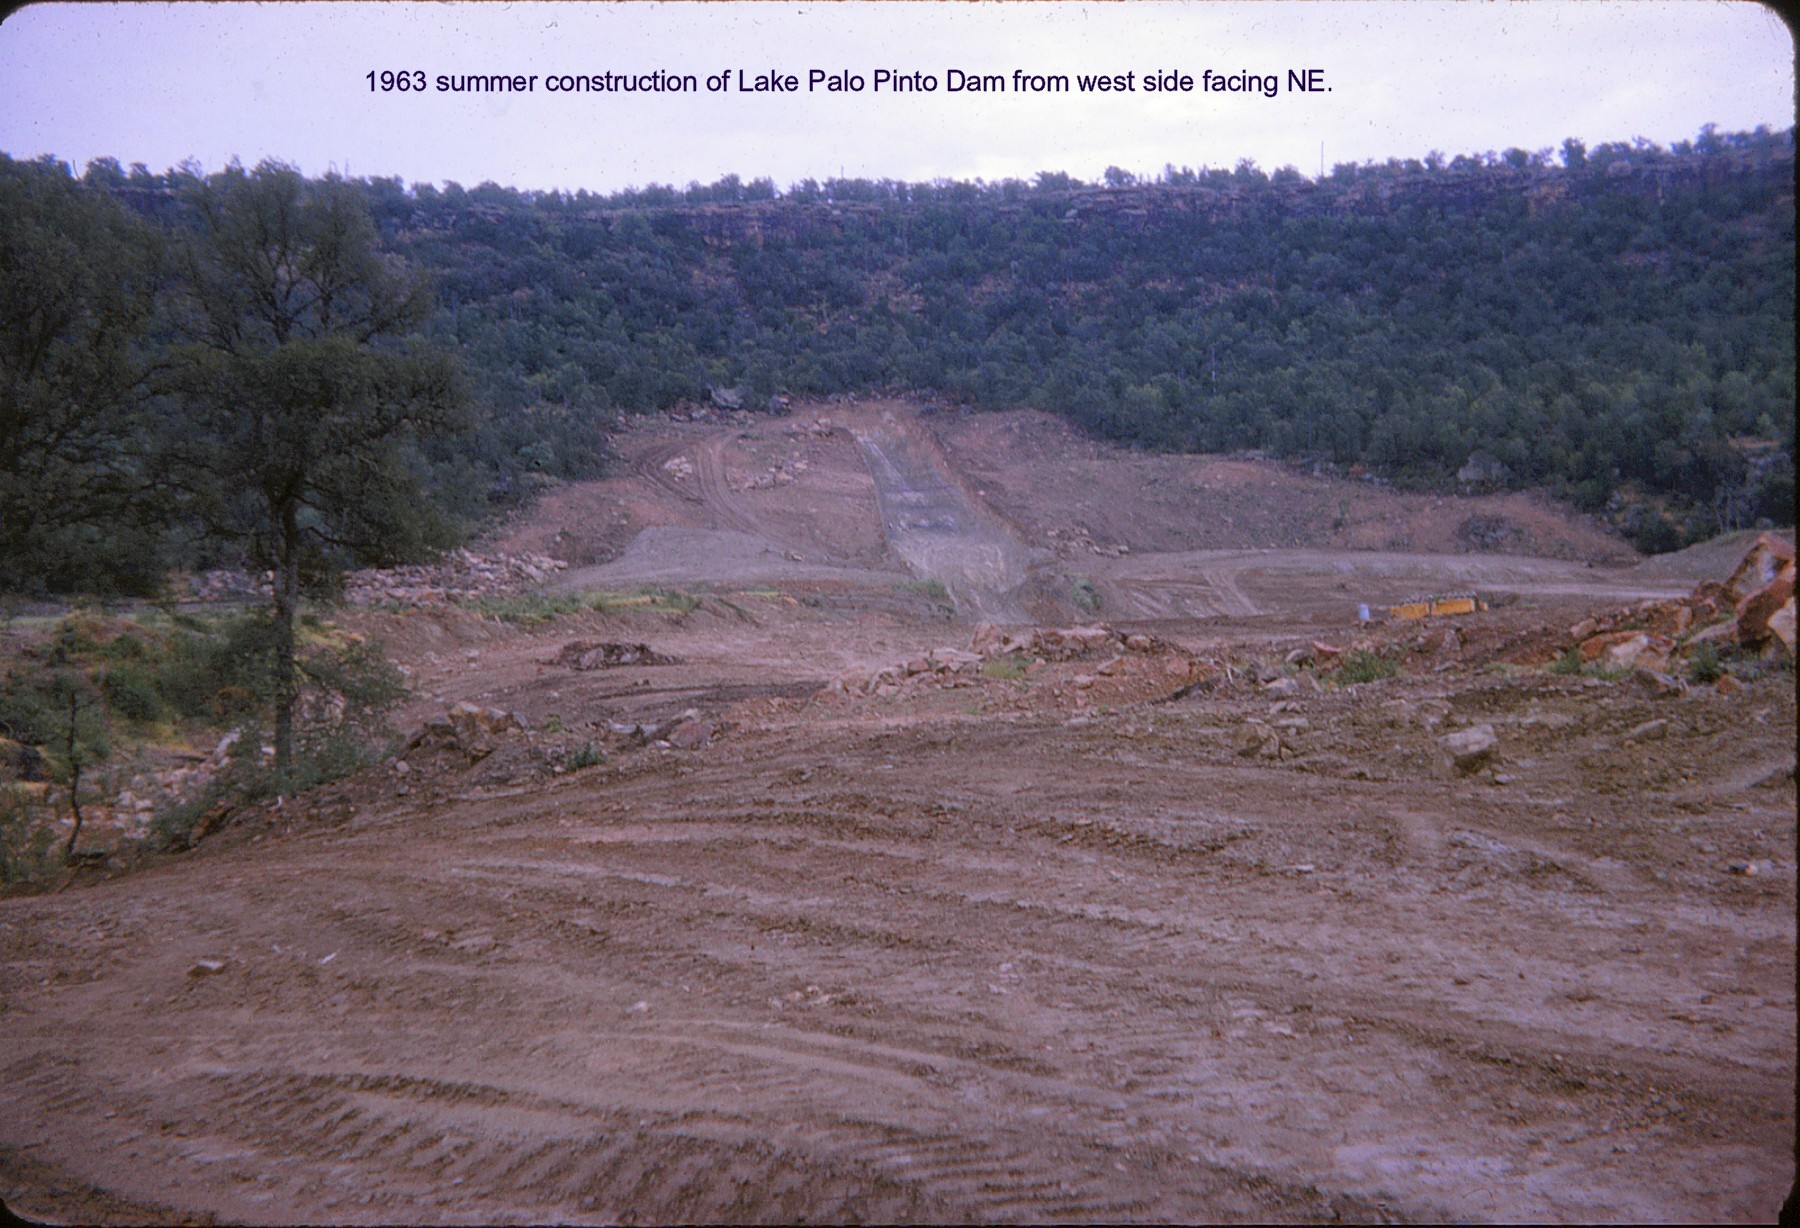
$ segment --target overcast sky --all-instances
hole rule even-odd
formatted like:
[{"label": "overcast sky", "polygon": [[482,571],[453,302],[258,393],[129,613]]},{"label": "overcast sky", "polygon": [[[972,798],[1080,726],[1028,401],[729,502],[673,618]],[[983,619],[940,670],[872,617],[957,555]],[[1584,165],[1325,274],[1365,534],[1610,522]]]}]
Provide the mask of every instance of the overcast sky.
[{"label": "overcast sky", "polygon": [[[160,170],[192,157],[208,170],[273,157],[318,172],[590,191],[767,176],[783,187],[805,178],[998,179],[1057,169],[1094,181],[1109,164],[1152,176],[1164,166],[1294,165],[1310,176],[1338,162],[1560,146],[1562,140],[1690,140],[1706,122],[1728,131],[1794,123],[1793,42],[1771,10],[1742,0],[1412,0],[1142,0],[1130,3],[636,3],[31,4],[0,24],[0,150],[18,159],[49,153],[80,168],[99,155]],[[551,93],[551,77],[662,71],[696,78],[693,93]],[[439,76],[536,74],[531,92],[474,94],[440,91]],[[1274,77],[1277,93],[1200,90],[1204,71]],[[1013,72],[1068,75],[1069,93],[1018,93]],[[904,93],[876,86],[878,71],[929,74],[937,91]],[[422,72],[424,92],[371,90],[369,72]],[[1076,75],[1131,73],[1134,90],[1083,94]],[[861,92],[807,91],[810,71],[861,76]],[[1005,92],[951,92],[952,71],[1002,77]],[[1145,75],[1171,70],[1194,79],[1192,92],[1145,93]],[[799,77],[798,91],[769,94],[740,90],[768,72]],[[1289,71],[1319,70],[1320,91],[1291,90]]]}]

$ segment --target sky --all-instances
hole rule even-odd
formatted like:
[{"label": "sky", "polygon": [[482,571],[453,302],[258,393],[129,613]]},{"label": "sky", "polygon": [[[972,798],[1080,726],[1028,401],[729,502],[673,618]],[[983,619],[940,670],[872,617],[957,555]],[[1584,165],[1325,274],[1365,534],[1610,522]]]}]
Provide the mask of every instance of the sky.
[{"label": "sky", "polygon": [[[1644,137],[1663,145],[1691,138],[1708,122],[1727,132],[1795,122],[1793,37],[1771,10],[1748,0],[1137,0],[1122,3],[738,0],[720,3],[363,3],[32,3],[0,23],[0,151],[18,159],[50,154],[80,169],[102,155],[159,171],[191,158],[206,170],[276,158],[307,172],[576,191],[767,177],[783,188],[807,178],[1023,179],[1054,170],[1095,182],[1110,165],[1151,177],[1167,166],[1291,165],[1310,176],[1344,162],[1558,147],[1570,136],[1592,145]],[[611,73],[641,76],[692,76],[693,91],[569,92],[552,86]],[[525,77],[518,92],[459,92],[465,77]],[[1129,74],[1129,90],[1082,90],[1081,76]],[[1024,90],[1018,73],[1067,78],[1067,90]],[[1002,89],[953,88],[995,77]],[[1207,90],[1207,72],[1239,87]]]}]

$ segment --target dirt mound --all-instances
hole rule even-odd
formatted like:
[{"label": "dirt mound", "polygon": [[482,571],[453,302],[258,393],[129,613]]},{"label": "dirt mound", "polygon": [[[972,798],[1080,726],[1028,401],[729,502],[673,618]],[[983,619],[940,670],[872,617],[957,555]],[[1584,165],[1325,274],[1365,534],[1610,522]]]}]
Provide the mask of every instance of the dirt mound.
[{"label": "dirt mound", "polygon": [[1452,553],[1499,553],[1612,563],[1636,560],[1630,546],[1594,521],[1534,494],[1451,496],[1407,494],[1351,478],[1312,474],[1271,461],[1209,456],[1147,455],[1086,440],[1060,419],[1033,410],[991,414],[937,416],[929,426],[988,501],[1031,539],[1071,558],[1129,552],[1319,547],[1328,549]]}]

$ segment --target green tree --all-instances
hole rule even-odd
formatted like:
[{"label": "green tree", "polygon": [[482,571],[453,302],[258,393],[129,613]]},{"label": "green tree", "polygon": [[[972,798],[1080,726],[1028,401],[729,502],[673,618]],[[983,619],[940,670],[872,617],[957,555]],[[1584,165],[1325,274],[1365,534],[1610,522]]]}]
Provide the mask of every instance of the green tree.
[{"label": "green tree", "polygon": [[20,164],[0,155],[0,573],[9,589],[60,592],[150,591],[160,580],[153,536],[139,498],[147,484],[144,456],[146,337],[155,310],[158,278],[157,247],[152,233],[100,193],[82,186],[51,160]]},{"label": "green tree", "polygon": [[451,543],[449,524],[424,494],[415,442],[423,435],[453,431],[461,422],[461,397],[451,362],[412,336],[431,308],[424,284],[384,256],[358,190],[335,177],[309,183],[287,165],[267,161],[249,173],[235,166],[198,184],[192,192],[193,230],[180,255],[182,344],[175,349],[171,387],[185,410],[182,432],[170,444],[168,467],[207,536],[272,574],[274,732],[278,782],[287,780],[292,765],[294,714],[300,691],[294,625],[303,591],[329,591],[346,565],[390,563],[419,557]]}]

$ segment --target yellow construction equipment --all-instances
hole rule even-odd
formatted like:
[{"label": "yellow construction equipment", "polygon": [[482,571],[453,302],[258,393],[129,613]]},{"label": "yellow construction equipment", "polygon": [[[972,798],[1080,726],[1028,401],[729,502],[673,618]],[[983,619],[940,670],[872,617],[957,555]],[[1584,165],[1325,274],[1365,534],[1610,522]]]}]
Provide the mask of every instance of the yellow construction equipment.
[{"label": "yellow construction equipment", "polygon": [[1473,593],[1453,593],[1424,596],[1388,608],[1388,617],[1410,620],[1422,619],[1428,617],[1467,614],[1486,610],[1488,605]]}]

